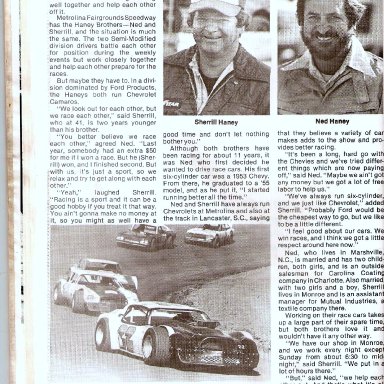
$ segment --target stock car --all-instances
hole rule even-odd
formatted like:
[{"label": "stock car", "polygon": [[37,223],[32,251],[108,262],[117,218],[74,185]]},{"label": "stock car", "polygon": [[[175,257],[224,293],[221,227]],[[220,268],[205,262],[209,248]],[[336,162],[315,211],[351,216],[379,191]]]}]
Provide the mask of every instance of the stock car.
[{"label": "stock car", "polygon": [[138,302],[137,287],[137,278],[133,276],[124,276],[108,271],[99,271],[79,270],[73,270],[67,279],[60,279],[56,284],[53,291],[53,298],[54,304],[61,305],[69,305],[74,313],[99,312],[108,312],[119,308],[123,308],[128,304]]},{"label": "stock car", "polygon": [[139,224],[133,224],[129,230],[118,234],[116,241],[118,246],[131,246],[140,247],[150,251],[153,251],[160,248],[173,248],[176,235],[176,233],[165,225]]},{"label": "stock car", "polygon": [[247,331],[227,333],[217,329],[219,322],[210,319],[206,313],[200,310],[189,306],[164,302],[144,301],[129,305],[125,308],[100,315],[95,328],[94,338],[96,350],[105,352],[114,351],[121,351],[144,360],[144,363],[151,365],[172,366],[179,368],[190,366],[209,366],[242,370],[245,371],[252,370],[258,365],[259,355],[255,341]]},{"label": "stock car", "polygon": [[186,243],[208,245],[214,248],[217,248],[222,245],[232,243],[234,238],[234,232],[233,227],[227,224],[205,224],[200,227],[189,229],[185,235],[184,240]]}]

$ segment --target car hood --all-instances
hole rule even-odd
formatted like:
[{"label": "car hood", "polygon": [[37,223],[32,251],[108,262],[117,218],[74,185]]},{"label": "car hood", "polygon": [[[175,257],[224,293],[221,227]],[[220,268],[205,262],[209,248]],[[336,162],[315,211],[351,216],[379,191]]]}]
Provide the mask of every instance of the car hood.
[{"label": "car hood", "polygon": [[185,323],[177,321],[172,322],[172,328],[179,333],[186,336],[190,336],[213,337],[223,337],[228,338],[226,337],[230,337],[224,333],[220,330],[212,328],[206,326],[202,326],[196,323]]},{"label": "car hood", "polygon": [[216,235],[216,231],[207,229],[198,228],[194,228],[187,231],[187,234],[197,234],[201,235],[214,236]]}]

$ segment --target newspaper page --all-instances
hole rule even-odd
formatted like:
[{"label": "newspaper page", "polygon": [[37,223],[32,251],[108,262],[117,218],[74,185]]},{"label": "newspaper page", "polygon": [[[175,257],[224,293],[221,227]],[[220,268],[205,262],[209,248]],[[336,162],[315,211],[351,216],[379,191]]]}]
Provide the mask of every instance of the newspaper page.
[{"label": "newspaper page", "polygon": [[21,87],[22,91],[24,320],[18,344],[25,348],[25,367],[13,371],[15,383],[227,382],[384,384],[383,246],[383,47],[382,0],[245,0],[126,0],[42,1],[21,1]]}]

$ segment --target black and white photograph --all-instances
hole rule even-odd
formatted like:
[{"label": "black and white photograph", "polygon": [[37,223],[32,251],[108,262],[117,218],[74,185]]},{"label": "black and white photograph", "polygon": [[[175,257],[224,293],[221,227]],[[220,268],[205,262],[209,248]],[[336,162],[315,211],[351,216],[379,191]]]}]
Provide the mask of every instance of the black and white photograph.
[{"label": "black and white photograph", "polygon": [[186,1],[164,0],[163,22],[164,30],[164,115],[268,115],[270,111],[269,103],[271,47],[270,42],[270,18],[269,1],[243,0],[196,0]]},{"label": "black and white photograph", "polygon": [[279,44],[278,53],[279,57],[278,110],[279,114],[339,115],[344,114],[383,114],[382,100],[383,94],[383,34],[382,30],[383,2],[374,0],[301,0],[295,1],[279,0]]},{"label": "black and white photograph", "polygon": [[128,380],[161,381],[208,381],[227,380],[243,382],[265,382],[269,381],[270,355],[270,258],[269,225],[238,225],[207,223],[199,225],[177,225],[133,224],[129,226],[51,226],[50,291],[50,382],[71,382],[80,377],[87,382],[102,380],[124,382]]}]

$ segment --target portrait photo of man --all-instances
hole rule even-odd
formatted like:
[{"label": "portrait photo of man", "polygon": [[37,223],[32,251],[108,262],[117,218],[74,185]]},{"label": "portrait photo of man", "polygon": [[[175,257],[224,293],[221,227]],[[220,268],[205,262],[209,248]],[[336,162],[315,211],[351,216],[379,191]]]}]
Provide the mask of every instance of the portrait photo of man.
[{"label": "portrait photo of man", "polygon": [[[194,39],[194,44],[164,58],[164,115],[266,115],[270,113],[269,108],[270,67],[249,53],[240,42],[241,37],[251,19],[249,14],[246,10],[246,0],[191,0],[186,10],[186,23]],[[263,25],[263,31],[269,27],[269,12],[267,18],[263,16],[263,22],[257,17],[254,22],[258,25]],[[259,32],[264,35],[269,32]],[[247,0],[254,4],[254,0]],[[257,40],[252,43],[257,45]]]},{"label": "portrait photo of man", "polygon": [[[282,64],[279,69],[278,100],[278,114],[378,114],[383,113],[382,99],[383,95],[383,59],[377,55],[382,55],[382,1],[365,1],[364,5],[360,0],[297,0],[296,7],[296,16],[301,38],[306,48],[303,54]],[[364,47],[359,36],[359,27],[365,34]],[[369,35],[376,31],[376,39],[369,39]],[[289,49],[279,50],[285,54],[289,53]],[[375,21],[377,28],[372,28]],[[369,4],[369,13],[367,8]]]}]

